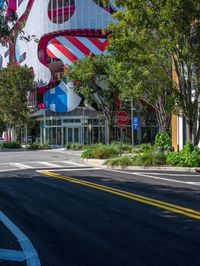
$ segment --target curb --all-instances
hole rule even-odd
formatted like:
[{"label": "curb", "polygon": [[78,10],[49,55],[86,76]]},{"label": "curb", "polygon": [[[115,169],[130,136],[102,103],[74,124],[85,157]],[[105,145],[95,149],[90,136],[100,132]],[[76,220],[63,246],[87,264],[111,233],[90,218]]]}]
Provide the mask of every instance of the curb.
[{"label": "curb", "polygon": [[102,164],[106,161],[102,159],[83,159],[83,161],[89,165],[99,167],[103,169],[116,169],[133,170],[151,170],[168,171],[173,171],[178,172],[176,171],[185,172],[195,172],[200,173],[200,168],[194,168],[184,167],[180,167],[162,166],[153,167],[155,166],[148,167],[140,166],[129,166],[124,168],[120,167],[108,167],[105,165]]}]

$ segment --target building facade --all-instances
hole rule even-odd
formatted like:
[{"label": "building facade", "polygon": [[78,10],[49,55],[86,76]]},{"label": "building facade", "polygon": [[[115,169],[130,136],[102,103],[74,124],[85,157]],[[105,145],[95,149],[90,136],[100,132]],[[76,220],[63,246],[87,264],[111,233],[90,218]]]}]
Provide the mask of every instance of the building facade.
[{"label": "building facade", "polygon": [[[85,105],[80,96],[75,93],[73,83],[67,81],[63,76],[67,69],[75,61],[91,54],[95,55],[104,54],[108,43],[106,34],[103,31],[113,19],[112,14],[118,10],[114,0],[110,0],[106,6],[101,0],[8,0],[8,14],[13,10],[17,12],[18,19],[12,29],[12,39],[15,40],[0,47],[0,67],[6,67],[8,63],[14,63],[20,65],[26,65],[34,72],[36,89],[29,96],[30,106],[35,123],[35,125],[31,132],[25,128],[22,132],[22,139],[25,143],[29,140],[28,135],[32,135],[32,140],[39,140],[42,142],[49,142],[50,145],[61,146],[70,143],[82,143],[89,144],[97,142],[106,142],[106,122],[104,117],[90,106]],[[146,127],[143,123],[142,118],[139,122],[139,130],[133,130],[131,107],[129,108],[130,118],[130,122],[125,132],[124,138],[137,142],[141,142],[142,138],[142,133]],[[119,131],[114,125],[113,134],[113,139],[118,140],[119,136]],[[151,135],[153,135],[157,125],[153,125]]]}]

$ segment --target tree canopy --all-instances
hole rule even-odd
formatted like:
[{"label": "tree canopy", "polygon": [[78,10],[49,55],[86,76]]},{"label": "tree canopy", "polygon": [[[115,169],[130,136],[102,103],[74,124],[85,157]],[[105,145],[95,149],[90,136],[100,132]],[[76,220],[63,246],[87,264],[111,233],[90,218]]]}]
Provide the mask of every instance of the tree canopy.
[{"label": "tree canopy", "polygon": [[[200,57],[200,2],[197,0],[183,0],[169,1],[151,0],[147,1],[143,0],[118,0],[117,2],[125,7],[124,11],[118,12],[114,15],[119,22],[110,26],[112,33],[109,38],[110,46],[124,76],[124,80],[130,80],[129,87],[133,93],[138,92],[143,93],[149,100],[155,94],[161,99],[165,95],[169,97],[171,94],[176,103],[175,107],[177,114],[185,116],[187,127],[187,138],[194,143],[198,143],[200,135],[200,128],[197,129],[199,117],[198,108],[198,101],[200,94],[200,89],[199,85],[200,77],[199,67]],[[172,78],[172,67],[174,67],[176,78]],[[165,112],[166,108],[164,103],[163,109]]]},{"label": "tree canopy", "polygon": [[28,96],[28,92],[34,89],[33,73],[25,66],[21,66],[9,65],[7,66],[9,67],[0,69],[0,113],[1,119],[5,122],[9,122],[13,127],[17,127],[26,124],[29,119]]},{"label": "tree canopy", "polygon": [[10,27],[15,20],[16,22],[17,17],[15,12],[13,11],[11,11],[9,17],[7,14],[7,9],[8,5],[6,0],[0,0],[0,43],[5,41],[10,35]]},{"label": "tree canopy", "polygon": [[118,96],[119,94],[117,85],[116,87],[116,82],[113,78],[114,69],[112,57],[108,55],[91,56],[92,55],[87,57],[82,60],[76,61],[69,69],[67,73],[68,80],[69,79],[78,81],[75,86],[75,91],[83,95],[86,102],[90,104],[94,104],[102,111],[105,116],[108,125],[107,130],[108,128],[107,136],[109,141],[111,140],[110,133],[110,129],[112,125],[114,114],[115,116],[118,106]]}]

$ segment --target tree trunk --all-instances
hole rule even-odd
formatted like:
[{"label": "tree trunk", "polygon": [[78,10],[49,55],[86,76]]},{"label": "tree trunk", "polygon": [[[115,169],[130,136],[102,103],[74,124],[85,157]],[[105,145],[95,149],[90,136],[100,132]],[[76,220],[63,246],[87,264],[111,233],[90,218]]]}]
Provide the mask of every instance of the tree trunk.
[{"label": "tree trunk", "polygon": [[200,120],[199,123],[198,128],[195,140],[195,145],[199,145],[200,141]]},{"label": "tree trunk", "polygon": [[111,135],[112,125],[112,121],[111,117],[107,117],[106,120],[106,144],[111,144]]},{"label": "tree trunk", "polygon": [[159,132],[162,131],[167,131],[168,133],[169,129],[171,120],[171,116],[169,116],[163,113],[162,114],[158,111],[156,111],[156,115],[159,127]]},{"label": "tree trunk", "polygon": [[190,119],[186,118],[186,140],[191,143],[194,144],[193,140],[193,136],[192,138],[193,134],[193,130],[192,121]]}]

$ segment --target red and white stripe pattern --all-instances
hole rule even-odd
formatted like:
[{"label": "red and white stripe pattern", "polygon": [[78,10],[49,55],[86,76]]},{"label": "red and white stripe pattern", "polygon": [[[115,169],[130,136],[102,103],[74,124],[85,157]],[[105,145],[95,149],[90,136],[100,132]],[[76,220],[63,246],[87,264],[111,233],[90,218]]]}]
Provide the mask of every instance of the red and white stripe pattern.
[{"label": "red and white stripe pattern", "polygon": [[106,38],[90,37],[68,36],[59,36],[55,38],[54,38],[48,43],[47,50],[47,54],[51,57],[60,59],[65,64],[69,66],[75,61],[83,58],[91,54],[95,55],[99,55],[103,53],[105,53],[106,46],[108,45],[108,41]]}]

